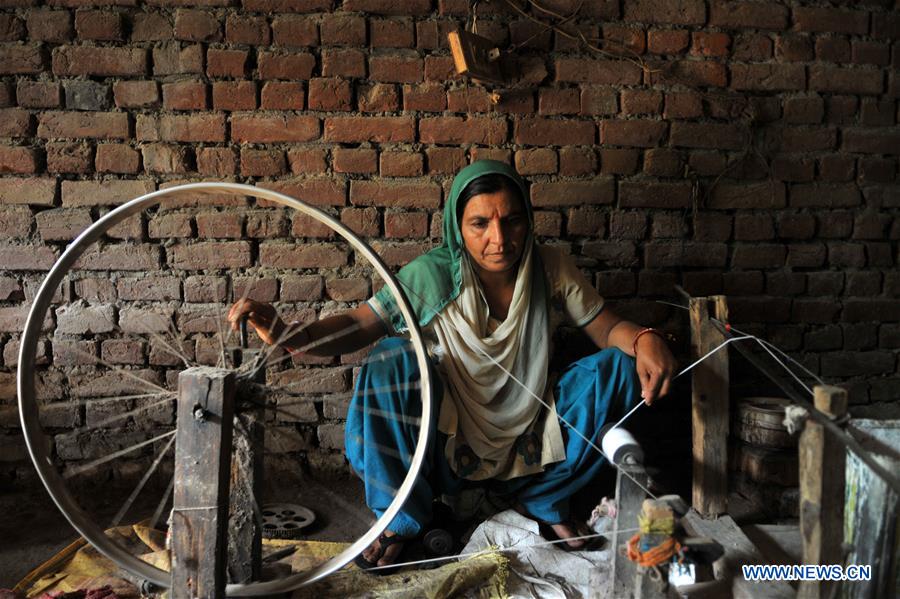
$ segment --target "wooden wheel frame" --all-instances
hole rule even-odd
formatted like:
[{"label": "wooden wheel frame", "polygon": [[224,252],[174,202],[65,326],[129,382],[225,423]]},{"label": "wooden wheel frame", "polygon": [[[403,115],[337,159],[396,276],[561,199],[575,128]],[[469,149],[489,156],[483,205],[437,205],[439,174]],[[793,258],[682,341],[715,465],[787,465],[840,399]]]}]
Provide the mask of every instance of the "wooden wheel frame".
[{"label": "wooden wheel frame", "polygon": [[[30,456],[45,487],[60,510],[76,530],[101,553],[138,578],[167,589],[171,585],[170,574],[141,560],[107,537],[103,528],[89,518],[66,487],[64,479],[53,466],[40,422],[35,386],[35,356],[42,326],[56,290],[74,264],[87,248],[113,227],[128,218],[165,200],[208,194],[247,196],[268,201],[297,210],[334,230],[369,261],[398,301],[399,308],[406,321],[421,375],[421,397],[430,399],[431,385],[428,358],[417,319],[401,286],[374,250],[339,221],[322,211],[287,195],[249,185],[232,183],[191,183],[155,191],[129,201],[102,217],[83,232],[70,244],[45,277],[31,306],[21,341],[17,375],[18,399],[22,429]],[[226,594],[230,596],[262,596],[289,591],[323,578],[343,567],[375,541],[397,514],[412,490],[424,460],[429,438],[429,426],[421,426],[408,472],[390,506],[365,534],[343,551],[313,569],[271,581],[227,585]],[[422,401],[421,423],[431,421],[431,401]]]}]

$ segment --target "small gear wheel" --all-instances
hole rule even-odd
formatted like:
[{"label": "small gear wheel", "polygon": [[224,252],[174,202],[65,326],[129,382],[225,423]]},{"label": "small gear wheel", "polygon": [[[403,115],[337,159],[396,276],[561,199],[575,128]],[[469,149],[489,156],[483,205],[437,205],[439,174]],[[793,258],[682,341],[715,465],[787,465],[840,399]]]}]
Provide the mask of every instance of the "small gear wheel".
[{"label": "small gear wheel", "polygon": [[315,515],[313,511],[301,505],[287,503],[265,504],[262,509],[262,534],[264,538],[294,539],[302,535],[302,530],[312,524],[315,520]]}]

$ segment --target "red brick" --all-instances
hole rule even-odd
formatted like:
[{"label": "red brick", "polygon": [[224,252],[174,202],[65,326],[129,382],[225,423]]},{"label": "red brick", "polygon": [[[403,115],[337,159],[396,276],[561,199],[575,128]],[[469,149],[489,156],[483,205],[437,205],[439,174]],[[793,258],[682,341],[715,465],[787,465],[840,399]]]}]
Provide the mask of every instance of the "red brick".
[{"label": "red brick", "polygon": [[186,173],[189,169],[189,159],[186,147],[166,144],[148,144],[141,147],[142,152],[144,168],[148,173],[160,173],[164,174],[173,173]]},{"label": "red brick", "polygon": [[702,0],[671,0],[663,4],[650,0],[632,0],[625,5],[624,19],[628,21],[636,21],[644,23],[655,23],[685,25],[703,25],[706,20],[706,5]]},{"label": "red brick", "polygon": [[850,11],[821,7],[794,7],[793,12],[794,28],[801,31],[854,34],[859,35],[865,35],[868,31],[869,13],[865,11]]},{"label": "red brick", "polygon": [[895,11],[892,13],[882,13],[877,15],[873,15],[872,22],[872,37],[877,38],[891,38],[895,39],[900,37],[900,16]]},{"label": "red brick", "polygon": [[622,60],[588,59],[576,58],[561,58],[554,61],[555,81],[609,85],[636,85],[642,82],[642,71],[640,67],[630,62]]},{"label": "red brick", "polygon": [[791,34],[780,35],[776,38],[775,49],[775,55],[779,60],[787,62],[804,62],[813,60],[813,50],[811,37]]},{"label": "red brick", "polygon": [[349,81],[336,78],[314,78],[309,81],[309,94],[308,109],[326,111],[347,111],[352,110],[352,95]]},{"label": "red brick", "polygon": [[773,181],[749,184],[730,183],[725,181],[720,181],[710,192],[708,207],[712,209],[759,209],[768,210],[786,207],[785,187],[782,183]]},{"label": "red brick", "polygon": [[615,184],[613,178],[601,177],[596,177],[589,181],[549,182],[536,182],[532,184],[530,192],[532,201],[536,207],[600,204],[612,204],[615,200]]},{"label": "red brick", "polygon": [[854,152],[870,154],[877,154],[900,155],[900,128],[895,127],[889,128],[843,128],[841,149],[846,152]]},{"label": "red brick", "polygon": [[287,233],[286,219],[280,210],[260,210],[258,211],[251,211],[247,213],[246,233],[247,237],[256,238],[267,238],[284,237]]},{"label": "red brick", "polygon": [[806,88],[805,73],[805,68],[799,65],[756,64],[750,65],[735,64],[731,66],[732,80],[731,87],[738,90],[754,90],[775,91],[802,90]]},{"label": "red brick", "polygon": [[663,101],[663,97],[662,93],[656,90],[627,89],[622,91],[621,101],[623,114],[628,115],[651,114],[658,114],[662,111]]},{"label": "red brick", "polygon": [[727,74],[725,65],[717,62],[689,60],[681,60],[666,64],[657,71],[651,71],[650,78],[654,85],[682,85],[690,87],[724,87],[727,82]]},{"label": "red brick", "polygon": [[644,30],[616,25],[602,25],[603,46],[606,51],[614,54],[631,57],[637,54],[643,54],[646,49],[646,36]]},{"label": "red brick", "polygon": [[260,79],[310,79],[315,65],[315,57],[310,53],[287,54],[277,54],[269,52],[260,52],[258,63],[258,70]]},{"label": "red brick", "polygon": [[556,172],[557,168],[557,155],[554,150],[547,148],[536,148],[538,149],[520,150],[515,153],[515,165],[517,172],[523,175],[546,174],[552,174]]},{"label": "red brick", "polygon": [[0,204],[25,204],[49,206],[53,204],[56,196],[56,179],[31,177],[27,178],[18,178],[6,177],[0,179]]},{"label": "red brick", "polygon": [[427,149],[426,153],[428,164],[428,174],[450,174],[454,175],[466,165],[465,152],[459,148],[432,147]]},{"label": "red brick", "polygon": [[378,209],[373,207],[359,208],[344,208],[341,212],[340,218],[342,223],[352,230],[355,234],[367,237],[375,237],[380,235],[380,215]]},{"label": "red brick", "polygon": [[355,46],[363,46],[366,42],[366,22],[364,18],[358,15],[338,14],[328,14],[323,16],[320,25],[320,36],[322,45]]},{"label": "red brick", "polygon": [[275,45],[287,47],[306,47],[319,45],[319,38],[317,24],[314,18],[289,15],[276,15],[272,23],[272,30]]},{"label": "red brick", "polygon": [[504,118],[478,117],[472,117],[465,119],[461,117],[427,117],[419,120],[419,141],[428,144],[470,144],[497,145],[506,142],[507,124]]},{"label": "red brick", "polygon": [[227,81],[225,82],[214,82],[212,85],[212,92],[213,108],[217,110],[233,111],[242,110],[253,110],[257,107],[256,100],[256,82],[252,81]]},{"label": "red brick", "polygon": [[203,114],[150,116],[146,115],[138,115],[136,126],[136,138],[140,141],[169,141],[192,142],[218,142],[225,141],[225,115],[214,113]]},{"label": "red brick", "polygon": [[233,175],[237,173],[237,157],[235,151],[230,148],[223,148],[213,147],[211,148],[199,148],[197,151],[197,168],[198,172],[205,175],[224,176]]},{"label": "red brick", "polygon": [[676,146],[694,148],[741,149],[745,146],[747,140],[743,129],[740,125],[703,123],[674,122],[671,124],[670,141],[671,145]]},{"label": "red brick", "polygon": [[644,172],[650,175],[665,177],[675,177],[680,176],[683,172],[683,163],[682,154],[677,151],[664,148],[657,148],[648,150],[644,154]]},{"label": "red brick", "polygon": [[201,81],[181,81],[174,83],[163,83],[162,88],[163,105],[165,109],[173,110],[202,110],[207,108],[207,93],[206,84]]},{"label": "red brick", "polygon": [[25,39],[26,31],[24,22],[20,18],[13,14],[4,14],[0,16],[0,41],[17,41]]},{"label": "red brick", "polygon": [[382,151],[379,157],[379,172],[381,176],[394,177],[406,177],[421,176],[424,171],[422,154],[415,152],[387,151]]},{"label": "red brick", "polygon": [[[516,121],[514,131],[515,143],[526,145],[589,145],[595,142],[595,128],[593,123],[588,121],[564,121],[536,118],[529,118]],[[503,132],[498,130],[498,134]]]},{"label": "red brick", "polygon": [[240,143],[302,142],[314,140],[319,138],[319,119],[313,116],[279,115],[272,115],[234,114],[231,119],[231,136],[233,141]]},{"label": "red brick", "polygon": [[382,257],[387,265],[391,267],[401,267],[433,248],[431,242],[384,242],[374,241],[372,244],[373,249]]},{"label": "red brick", "polygon": [[371,85],[361,86],[357,87],[357,100],[360,112],[394,112],[399,110],[399,96],[396,85],[376,83]]},{"label": "red brick", "polygon": [[492,104],[490,96],[487,90],[468,86],[452,89],[447,92],[447,109],[452,112],[485,113],[492,111]]},{"label": "red brick", "polygon": [[850,62],[851,56],[851,49],[849,41],[844,38],[835,38],[817,37],[815,45],[815,52],[816,56],[820,61],[841,63]]},{"label": "red brick", "polygon": [[[13,271],[46,271],[50,269],[58,257],[58,251],[54,248],[41,245],[17,245],[5,244],[0,246],[0,263],[5,264],[4,268]],[[15,331],[20,331],[22,327],[18,326]]]},{"label": "red brick", "polygon": [[209,212],[196,215],[197,232],[197,236],[202,239],[238,239],[242,237],[243,221],[243,216],[240,214],[225,212]]},{"label": "red brick", "polygon": [[604,115],[615,114],[618,110],[618,95],[614,89],[602,87],[584,87],[581,92],[580,103],[580,113],[585,116],[592,115]]},{"label": "red brick", "polygon": [[117,205],[155,190],[155,186],[152,181],[124,180],[107,180],[105,181],[63,181],[61,190],[62,206],[82,206]]},{"label": "red brick", "polygon": [[252,262],[251,257],[250,244],[245,241],[228,241],[224,242],[205,241],[192,243],[180,243],[166,250],[168,262],[173,268],[184,270],[202,270],[218,268],[237,268],[250,266]]},{"label": "red brick", "polygon": [[25,108],[55,108],[60,107],[61,103],[60,84],[56,82],[30,81],[22,79],[18,81],[16,88],[16,98],[19,106]]},{"label": "red brick", "polygon": [[160,98],[157,82],[153,81],[116,81],[113,85],[113,90],[116,106],[120,108],[139,108],[152,106],[158,103]]},{"label": "red brick", "polygon": [[330,142],[359,143],[372,141],[378,143],[397,142],[413,142],[415,138],[415,120],[411,117],[351,117],[331,117],[325,119],[324,140]]},{"label": "red brick", "polygon": [[772,163],[772,175],[776,180],[794,182],[810,181],[814,179],[814,161],[810,159],[806,159],[794,157],[778,156]]},{"label": "red brick", "polygon": [[[30,208],[26,206],[4,206],[0,208],[0,236],[8,240],[15,239],[24,239],[31,236],[32,222],[35,218]],[[88,223],[90,223],[90,215],[88,215]]]},{"label": "red brick", "polygon": [[574,114],[580,112],[580,90],[573,88],[566,89],[543,89],[539,90],[538,113],[543,115]]},{"label": "red brick", "polygon": [[241,50],[231,50],[211,48],[207,52],[207,63],[206,72],[209,77],[221,77],[240,78],[245,76],[247,62],[248,52]]},{"label": "red brick", "polygon": [[71,39],[73,35],[71,14],[66,10],[30,10],[26,17],[28,36],[31,40],[53,42],[65,42]]},{"label": "red brick", "polygon": [[46,147],[47,157],[47,171],[51,173],[91,173],[93,164],[93,151],[91,145],[78,142],[49,142]]},{"label": "red brick", "polygon": [[162,213],[156,215],[151,218],[148,224],[148,232],[150,239],[188,238],[194,236],[191,227],[191,218],[189,214],[179,213]]},{"label": "red brick", "polygon": [[377,152],[373,149],[360,148],[356,149],[342,148],[335,148],[332,153],[332,164],[335,172],[346,173],[373,173],[377,172]]},{"label": "red brick", "polygon": [[147,53],[146,49],[136,48],[98,47],[84,46],[62,46],[54,49],[52,60],[52,70],[54,75],[61,76],[83,76],[87,75],[106,76],[117,76],[126,77],[147,75]]},{"label": "red brick", "polygon": [[43,241],[71,241],[87,228],[93,224],[90,211],[86,208],[58,208],[39,212],[34,216],[40,236]]},{"label": "red brick", "polygon": [[371,47],[406,48],[412,48],[414,45],[414,34],[413,21],[410,19],[388,19],[374,18],[369,20],[370,40]]},{"label": "red brick", "polygon": [[432,11],[431,0],[405,0],[401,6],[391,0],[344,0],[342,6],[344,10],[386,15],[402,15],[423,16],[428,14]]},{"label": "red brick", "polygon": [[443,112],[447,107],[447,97],[444,91],[444,85],[437,83],[427,83],[423,85],[403,85],[403,110],[426,112]]},{"label": "red brick", "polygon": [[[345,181],[325,178],[308,178],[306,179],[284,180],[262,183],[258,183],[259,186],[282,193],[317,206],[341,206],[346,204],[347,192],[347,186]],[[292,150],[289,154],[289,160],[291,155]],[[294,165],[292,160],[292,169]]]},{"label": "red brick", "polygon": [[411,239],[427,237],[428,231],[428,214],[424,212],[387,212],[384,217],[385,229],[385,237],[390,238],[400,238]]},{"label": "red brick", "polygon": [[439,56],[429,55],[425,57],[424,68],[424,77],[426,82],[442,82],[451,81],[458,78],[452,58],[448,56]]},{"label": "red brick", "polygon": [[711,57],[724,57],[728,55],[731,39],[729,35],[724,33],[694,32],[692,38],[691,54],[696,56]]},{"label": "red brick", "polygon": [[666,134],[666,122],[643,120],[628,121],[610,120],[603,120],[600,124],[600,143],[606,145],[618,145],[642,147],[652,147],[658,145]]},{"label": "red brick", "polygon": [[19,146],[6,146],[0,145],[0,173],[4,173],[26,174],[35,173],[39,167],[39,160],[40,156],[37,150],[31,148]]},{"label": "red brick", "polygon": [[746,61],[764,61],[770,59],[773,55],[773,44],[771,39],[767,35],[759,34],[745,33],[735,37],[732,54],[733,60]]},{"label": "red brick", "polygon": [[338,76],[350,78],[363,78],[366,74],[366,57],[364,53],[357,49],[322,48],[321,52],[322,60],[322,75],[327,77]]},{"label": "red brick", "polygon": [[435,183],[425,181],[421,182],[411,181],[392,181],[388,180],[376,181],[353,180],[350,187],[350,202],[356,206],[382,206],[396,208],[425,208],[434,209],[439,207],[441,198],[441,187]]},{"label": "red brick", "polygon": [[369,58],[369,79],[374,81],[390,83],[418,83],[423,81],[424,73],[422,59],[417,57],[391,56],[374,56]]},{"label": "red brick", "polygon": [[176,39],[181,40],[199,42],[214,42],[222,39],[219,22],[214,14],[206,11],[178,9],[175,14],[174,34]]},{"label": "red brick", "polygon": [[482,147],[474,146],[469,149],[469,161],[474,162],[480,160],[494,160],[508,164],[512,164],[512,152],[506,149],[491,147]]},{"label": "red brick", "polygon": [[328,226],[316,219],[303,213],[295,212],[292,218],[291,232],[291,236],[295,238],[316,238],[323,239],[334,238],[335,232]]},{"label": "red brick", "polygon": [[690,242],[686,243],[680,241],[676,242],[656,242],[644,244],[645,264],[648,268],[696,267],[701,268],[720,268],[725,266],[727,261],[727,245],[723,243],[710,243]]},{"label": "red brick", "polygon": [[45,54],[40,44],[28,44],[24,45],[12,44],[0,44],[0,74],[38,74],[44,70],[45,60]]},{"label": "red brick", "polygon": [[692,184],[688,182],[670,183],[644,182],[619,182],[619,205],[624,208],[653,208],[676,209],[689,208],[692,203]]},{"label": "red brick", "polygon": [[883,74],[881,70],[861,69],[850,69],[820,66],[811,66],[809,70],[809,86],[810,90],[855,94],[873,95],[883,93]]},{"label": "red brick", "polygon": [[228,43],[237,44],[267,46],[270,42],[270,32],[268,23],[265,17],[248,15],[234,14],[229,14],[226,19],[225,26],[225,38]]},{"label": "red brick", "polygon": [[781,30],[787,28],[789,8],[779,4],[763,2],[756,2],[713,0],[710,4],[710,12],[709,25],[715,27],[738,29],[750,28],[761,29]]},{"label": "red brick", "polygon": [[148,41],[158,41],[169,40],[173,38],[173,27],[169,19],[166,15],[154,12],[147,13],[138,13],[134,14],[131,34],[131,40],[135,42]]},{"label": "red brick", "polygon": [[138,173],[141,169],[141,153],[125,144],[98,144],[96,152],[95,167],[98,172],[106,172],[126,174],[131,174]]},{"label": "red brick", "polygon": [[572,176],[591,175],[596,172],[597,161],[595,153],[591,147],[564,147],[559,150],[559,174],[562,176]]},{"label": "red brick", "polygon": [[824,116],[824,104],[821,97],[809,97],[787,98],[784,101],[784,118],[786,122],[794,124],[813,124],[820,123]]},{"label": "red brick", "polygon": [[640,155],[638,151],[634,150],[618,149],[602,149],[600,152],[601,172],[604,174],[625,175],[630,175],[637,172]]},{"label": "red brick", "polygon": [[242,4],[245,10],[256,12],[293,13],[321,12],[333,9],[333,0],[242,0]]},{"label": "red brick", "polygon": [[294,244],[274,242],[260,243],[259,252],[259,262],[261,266],[268,267],[293,269],[302,268],[335,268],[345,265],[348,259],[349,252],[341,246],[328,243],[312,243]]},{"label": "red brick", "polygon": [[690,35],[688,31],[682,30],[651,30],[647,32],[648,42],[648,51],[654,54],[669,55],[682,53],[687,49],[690,43]]},{"label": "red brick", "polygon": [[72,112],[48,111],[40,114],[37,135],[42,138],[129,138],[128,115],[124,113],[106,112]]},{"label": "red brick", "polygon": [[884,66],[890,64],[890,48],[888,44],[875,42],[854,40],[852,43],[851,50],[852,61],[857,64],[874,64]]},{"label": "red brick", "polygon": [[292,148],[288,150],[288,161],[290,166],[291,172],[295,174],[318,173],[324,173],[327,169],[325,150],[320,149]]},{"label": "red brick", "polygon": [[75,29],[80,39],[104,41],[118,41],[123,39],[123,32],[122,13],[102,10],[77,10],[75,14]]},{"label": "red brick", "polygon": [[665,94],[665,102],[664,117],[667,119],[675,119],[679,118],[688,119],[700,117],[703,113],[703,107],[701,97],[698,93],[692,92],[673,92]]},{"label": "red brick", "polygon": [[369,297],[369,282],[366,278],[357,277],[353,278],[341,278],[328,280],[326,283],[326,295],[333,300],[347,302],[347,301],[364,300]]},{"label": "red brick", "polygon": [[263,87],[261,97],[261,108],[269,110],[303,110],[305,107],[305,95],[303,85],[295,82],[266,82]]},{"label": "red brick", "polygon": [[833,149],[838,141],[835,128],[822,128],[812,129],[797,127],[785,127],[782,131],[782,151],[791,152],[823,151]]}]

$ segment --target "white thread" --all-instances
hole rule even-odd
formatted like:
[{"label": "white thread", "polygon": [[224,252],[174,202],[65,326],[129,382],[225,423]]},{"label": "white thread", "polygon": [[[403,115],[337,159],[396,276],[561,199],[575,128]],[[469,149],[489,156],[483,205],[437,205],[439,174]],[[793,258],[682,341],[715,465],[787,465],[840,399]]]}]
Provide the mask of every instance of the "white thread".
[{"label": "white thread", "polygon": [[804,407],[793,405],[785,406],[785,415],[783,420],[783,424],[787,430],[788,433],[792,435],[800,430],[808,416],[808,412]]}]

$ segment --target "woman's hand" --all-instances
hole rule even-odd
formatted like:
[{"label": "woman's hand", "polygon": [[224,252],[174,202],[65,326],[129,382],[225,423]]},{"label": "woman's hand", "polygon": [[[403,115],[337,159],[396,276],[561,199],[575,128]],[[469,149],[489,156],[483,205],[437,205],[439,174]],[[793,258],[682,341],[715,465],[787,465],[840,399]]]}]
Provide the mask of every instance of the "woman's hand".
[{"label": "woman's hand", "polygon": [[285,325],[272,305],[247,299],[234,303],[228,312],[227,319],[233,331],[238,331],[241,319],[246,318],[248,323],[254,328],[257,334],[266,344],[271,345],[280,340],[285,330]]},{"label": "woman's hand", "polygon": [[642,390],[641,396],[648,405],[658,398],[666,395],[670,392],[671,382],[675,375],[677,368],[677,362],[671,353],[665,340],[655,334],[649,333],[641,335],[636,344],[636,367],[641,384]]}]

